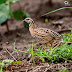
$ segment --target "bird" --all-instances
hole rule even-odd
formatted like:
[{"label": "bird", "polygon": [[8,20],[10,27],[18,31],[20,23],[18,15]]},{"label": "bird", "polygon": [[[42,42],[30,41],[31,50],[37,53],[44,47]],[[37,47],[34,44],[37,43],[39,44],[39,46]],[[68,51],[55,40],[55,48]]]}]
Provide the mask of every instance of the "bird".
[{"label": "bird", "polygon": [[37,27],[33,19],[29,17],[28,17],[23,20],[23,21],[28,23],[29,25],[29,30],[32,37],[39,42],[44,45],[45,45],[46,48],[48,43],[49,44],[50,44],[52,48],[52,46],[53,42],[57,40],[58,42],[61,38],[61,35],[58,33],[52,30],[47,28]]}]

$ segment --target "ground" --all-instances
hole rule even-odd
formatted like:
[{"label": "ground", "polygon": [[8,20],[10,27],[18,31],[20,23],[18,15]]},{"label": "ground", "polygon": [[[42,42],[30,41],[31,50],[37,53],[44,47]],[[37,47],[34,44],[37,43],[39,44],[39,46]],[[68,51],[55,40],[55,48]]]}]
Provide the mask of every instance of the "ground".
[{"label": "ground", "polygon": [[[65,68],[69,69],[68,67],[64,66],[65,64],[68,65],[72,66],[70,62],[70,64],[68,62],[68,64],[65,62],[61,64],[62,63],[57,64],[51,63],[53,64],[47,63],[42,63],[40,60],[40,63],[34,67],[33,68],[33,63],[28,63],[30,62],[26,60],[28,59],[24,58],[24,55],[26,55],[22,52],[16,52],[13,54],[13,58],[9,53],[12,53],[14,50],[14,41],[15,43],[16,49],[23,51],[27,51],[27,50],[31,45],[33,40],[34,44],[34,47],[35,49],[39,47],[39,43],[34,40],[31,35],[28,29],[25,28],[24,25],[23,21],[16,21],[16,20],[12,18],[12,19],[8,21],[9,28],[11,32],[11,33],[9,36],[6,31],[7,31],[5,25],[1,26],[0,27],[0,61],[4,60],[5,59],[12,59],[16,61],[16,60],[19,61],[17,60],[21,61],[19,60],[23,61],[22,64],[18,65],[14,65],[9,67],[7,70],[7,71],[12,72],[33,72],[31,71],[36,72],[55,72],[62,69],[67,69]],[[64,1],[63,0],[59,0],[59,2],[56,2],[56,0],[53,1],[53,6],[49,6],[49,3],[48,5],[47,0],[41,0],[45,2],[41,2],[40,0],[24,0],[21,2],[20,3],[23,9],[27,11],[31,16],[33,20],[34,20],[36,25],[39,27],[45,27],[53,30],[60,33],[60,34],[65,33],[70,33],[70,28],[72,28],[72,10],[67,10],[67,9],[59,11],[55,13],[50,14],[42,17],[40,16],[52,10],[65,6],[64,3]],[[14,4],[12,4],[11,7],[13,10],[19,9],[19,7],[17,3]],[[54,21],[58,21],[62,22],[62,24],[57,26],[58,25],[56,25],[52,23]],[[45,24],[45,20],[47,17],[49,21],[46,23]],[[46,70],[48,71],[43,71]]]}]

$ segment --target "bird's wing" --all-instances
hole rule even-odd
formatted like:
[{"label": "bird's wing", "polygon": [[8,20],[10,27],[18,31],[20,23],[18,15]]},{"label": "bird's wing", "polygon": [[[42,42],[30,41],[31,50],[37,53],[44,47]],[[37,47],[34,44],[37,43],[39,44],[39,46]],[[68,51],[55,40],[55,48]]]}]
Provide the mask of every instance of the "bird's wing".
[{"label": "bird's wing", "polygon": [[47,38],[53,38],[57,39],[60,38],[60,34],[59,34],[56,32],[55,32],[52,30],[45,28],[37,28],[39,29],[35,29],[36,34],[41,36],[42,37],[47,37],[45,38],[49,37]]}]

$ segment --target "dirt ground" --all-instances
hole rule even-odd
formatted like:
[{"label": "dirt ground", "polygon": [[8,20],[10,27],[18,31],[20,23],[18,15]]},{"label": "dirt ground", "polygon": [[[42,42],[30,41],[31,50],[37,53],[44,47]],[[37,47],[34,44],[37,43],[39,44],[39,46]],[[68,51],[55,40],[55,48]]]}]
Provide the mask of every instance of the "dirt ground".
[{"label": "dirt ground", "polygon": [[[33,68],[33,63],[29,63],[29,61],[26,61],[28,60],[24,58],[24,55],[26,55],[22,52],[16,52],[13,54],[13,58],[9,53],[12,53],[14,50],[14,42],[16,42],[15,47],[16,45],[16,49],[23,51],[27,51],[27,50],[32,43],[33,40],[34,44],[34,48],[38,48],[39,47],[39,43],[38,43],[34,40],[30,34],[29,30],[24,27],[24,25],[23,21],[17,21],[14,19],[12,19],[8,21],[9,28],[11,32],[11,33],[9,36],[7,33],[6,26],[4,26],[6,25],[0,26],[0,61],[4,60],[5,59],[12,59],[16,61],[16,60],[19,61],[17,60],[21,61],[19,60],[23,61],[22,64],[18,65],[14,65],[12,66],[10,65],[7,70],[9,72],[56,72],[63,69],[69,69],[70,71],[71,72],[70,68],[71,67],[72,67],[72,66],[71,62],[70,64],[65,62],[63,63],[56,64],[52,63],[53,64],[47,63],[42,63],[40,60],[40,63],[34,67]],[[64,1],[65,0],[57,0],[59,1],[53,0],[53,3],[51,7],[48,3],[48,0],[24,0],[20,2],[21,5],[24,10],[26,10],[31,16],[33,20],[34,18],[35,24],[39,27],[45,27],[53,30],[60,33],[60,34],[65,33],[70,33],[70,28],[72,28],[72,10],[67,9],[59,11],[55,13],[50,14],[42,17],[40,16],[48,12],[61,7],[65,6]],[[11,5],[11,8],[14,10],[16,10],[20,8],[18,4],[16,3],[15,3]],[[63,23],[60,25],[53,24],[53,21],[58,21]],[[45,19],[47,18],[49,20],[48,23],[45,23]],[[70,67],[69,67],[68,65],[70,65]],[[64,65],[66,64],[67,66]],[[4,70],[5,72],[5,69]]]}]

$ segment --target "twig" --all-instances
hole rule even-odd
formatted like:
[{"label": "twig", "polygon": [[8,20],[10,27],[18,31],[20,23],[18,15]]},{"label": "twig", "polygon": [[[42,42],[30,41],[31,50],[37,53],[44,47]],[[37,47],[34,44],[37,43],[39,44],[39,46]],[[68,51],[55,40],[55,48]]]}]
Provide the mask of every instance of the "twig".
[{"label": "twig", "polygon": [[6,48],[6,50],[10,55],[12,57],[13,57],[14,60],[17,61],[14,56],[11,55],[11,54]]},{"label": "twig", "polygon": [[0,55],[8,59],[7,57],[2,54]]},{"label": "twig", "polygon": [[8,34],[10,34],[10,32],[8,24],[8,19],[6,22],[6,26]]}]

